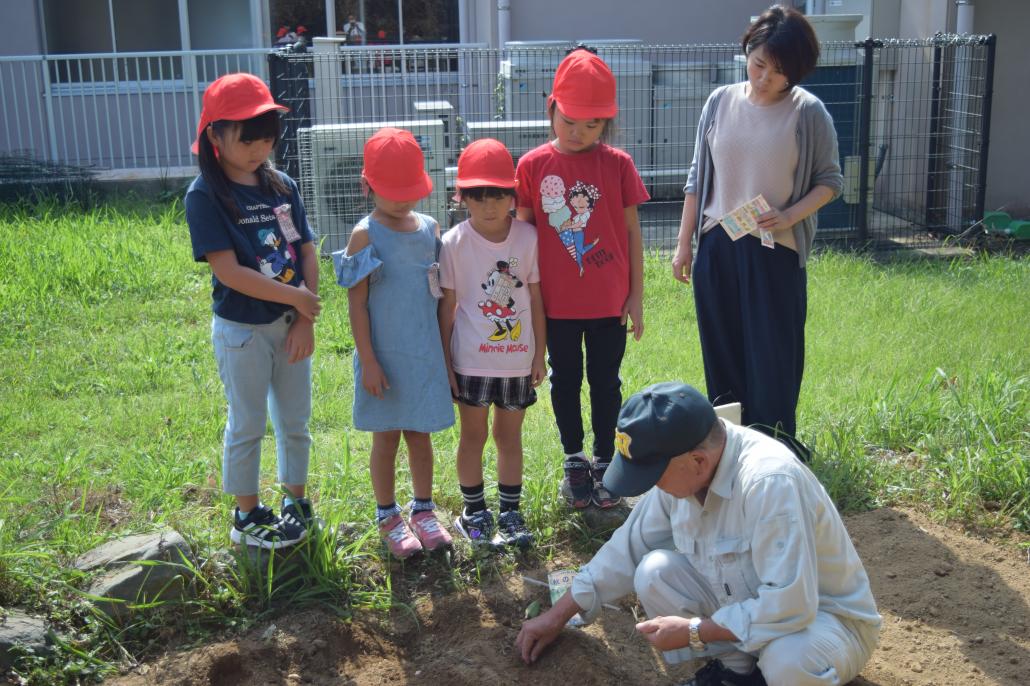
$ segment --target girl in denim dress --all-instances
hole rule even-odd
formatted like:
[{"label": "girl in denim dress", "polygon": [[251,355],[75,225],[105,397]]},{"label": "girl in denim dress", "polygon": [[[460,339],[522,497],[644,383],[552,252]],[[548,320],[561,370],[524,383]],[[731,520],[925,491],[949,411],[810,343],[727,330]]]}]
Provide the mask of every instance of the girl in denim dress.
[{"label": "girl in denim dress", "polygon": [[[437,300],[440,296],[438,254],[440,241],[438,224],[430,217],[412,211],[418,201],[432,191],[432,182],[424,170],[423,152],[410,131],[383,127],[365,143],[362,183],[374,199],[375,210],[355,226],[346,249],[333,254],[338,283],[348,289],[349,316],[355,342],[353,419],[355,428],[373,432],[370,468],[380,534],[393,556],[403,559],[424,550],[431,551],[450,546],[452,539],[436,518],[432,499],[433,457],[430,433],[450,427],[455,422],[437,318]],[[402,435],[406,443],[414,497],[409,522],[403,518],[395,497],[395,460]]]}]

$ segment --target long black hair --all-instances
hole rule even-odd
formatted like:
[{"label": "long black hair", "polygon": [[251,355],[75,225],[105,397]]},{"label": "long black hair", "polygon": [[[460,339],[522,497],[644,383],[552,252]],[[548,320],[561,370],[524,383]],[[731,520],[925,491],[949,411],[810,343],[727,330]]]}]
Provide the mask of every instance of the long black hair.
[{"label": "long black hair", "polygon": [[[229,190],[229,181],[217,157],[215,149],[204,130],[200,135],[198,141],[198,164],[202,175],[227,213],[236,221],[244,215]],[[278,111],[273,110],[243,121],[220,120],[213,122],[210,126],[217,137],[221,138],[239,131],[239,141],[244,142],[269,138],[278,143],[281,133],[280,119]],[[266,159],[256,171],[262,193],[269,195],[289,195],[291,191],[280,175],[275,170],[270,161]]]}]

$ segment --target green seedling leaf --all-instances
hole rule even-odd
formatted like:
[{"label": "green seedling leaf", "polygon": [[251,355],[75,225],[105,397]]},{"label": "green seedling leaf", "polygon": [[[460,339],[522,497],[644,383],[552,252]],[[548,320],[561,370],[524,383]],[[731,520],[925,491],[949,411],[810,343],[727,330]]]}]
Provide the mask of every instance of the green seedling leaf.
[{"label": "green seedling leaf", "polygon": [[526,607],[524,615],[526,619],[530,619],[535,617],[539,614],[541,609],[541,605],[539,600],[535,600]]}]

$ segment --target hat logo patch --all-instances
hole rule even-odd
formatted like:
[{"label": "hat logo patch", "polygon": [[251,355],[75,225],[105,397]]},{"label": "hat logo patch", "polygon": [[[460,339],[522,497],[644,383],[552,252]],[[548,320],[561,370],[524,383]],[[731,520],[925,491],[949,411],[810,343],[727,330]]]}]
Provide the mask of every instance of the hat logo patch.
[{"label": "hat logo patch", "polygon": [[624,432],[616,430],[615,443],[617,451],[626,459],[632,460],[632,456],[630,452],[630,446],[632,439],[630,435]]}]

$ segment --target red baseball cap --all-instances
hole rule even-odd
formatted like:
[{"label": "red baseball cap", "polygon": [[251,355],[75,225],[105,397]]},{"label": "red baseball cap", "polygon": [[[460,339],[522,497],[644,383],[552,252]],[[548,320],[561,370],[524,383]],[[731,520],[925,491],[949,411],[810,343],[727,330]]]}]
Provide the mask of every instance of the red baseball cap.
[{"label": "red baseball cap", "polygon": [[575,119],[605,119],[614,117],[618,111],[616,81],[612,72],[608,66],[601,58],[587,50],[577,49],[565,57],[556,70],[552,91],[547,100],[548,110],[553,102],[557,103],[558,107],[565,116]]},{"label": "red baseball cap", "polygon": [[281,26],[278,30],[276,34],[276,38],[281,38],[287,34],[288,30],[286,26]]},{"label": "red baseball cap", "polygon": [[457,168],[456,184],[457,189],[480,187],[515,188],[516,184],[514,164],[511,154],[501,141],[490,138],[484,138],[472,142],[464,149],[459,158]]},{"label": "red baseball cap", "polygon": [[418,200],[427,196],[432,191],[433,185],[431,179],[424,169],[425,162],[422,150],[412,133],[406,130],[389,127],[385,127],[380,129],[367,140],[364,146],[362,176],[374,192],[391,201],[400,202]]},{"label": "red baseball cap", "polygon": [[195,154],[199,152],[199,139],[208,125],[219,120],[244,121],[273,110],[285,112],[290,109],[275,102],[268,88],[260,78],[248,73],[233,73],[220,77],[210,84],[204,93],[202,111],[197,130],[197,137],[191,148]]}]

